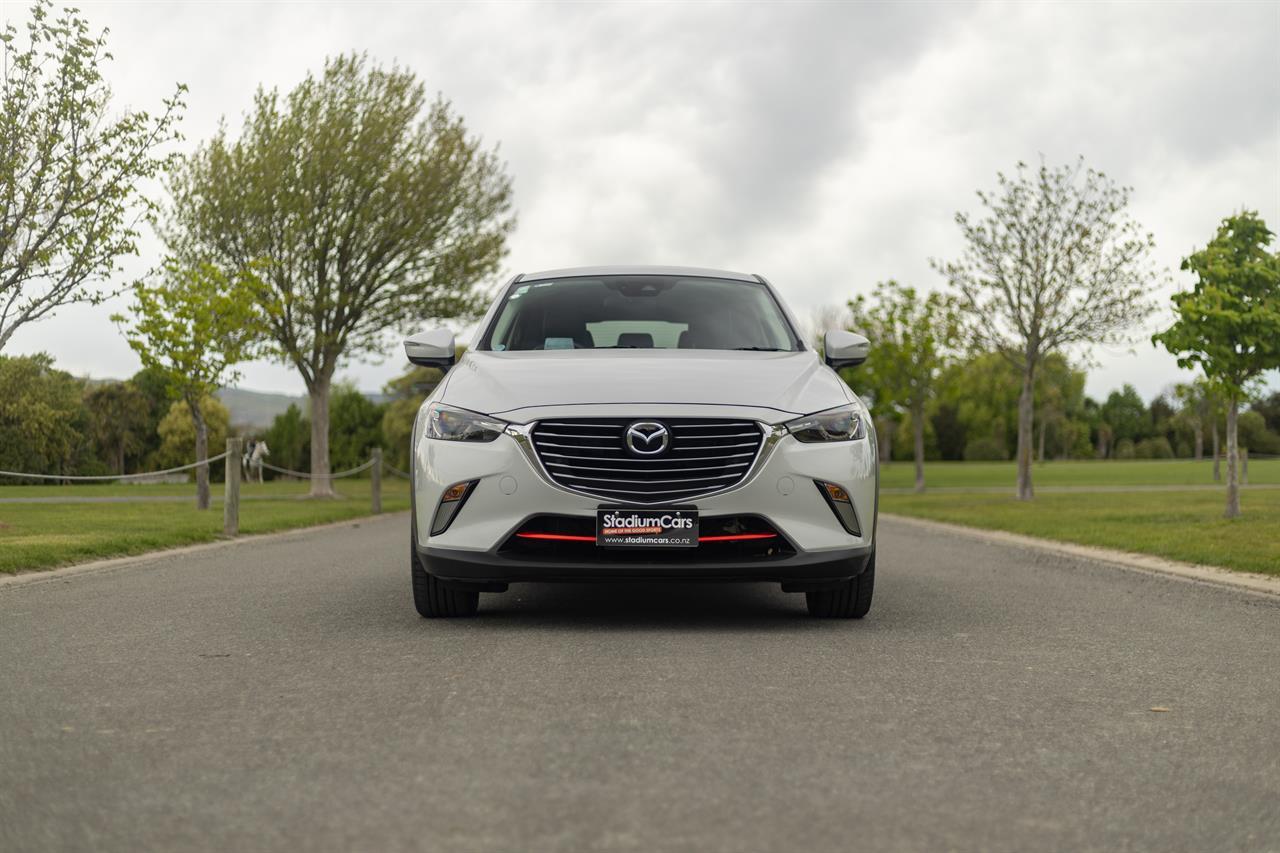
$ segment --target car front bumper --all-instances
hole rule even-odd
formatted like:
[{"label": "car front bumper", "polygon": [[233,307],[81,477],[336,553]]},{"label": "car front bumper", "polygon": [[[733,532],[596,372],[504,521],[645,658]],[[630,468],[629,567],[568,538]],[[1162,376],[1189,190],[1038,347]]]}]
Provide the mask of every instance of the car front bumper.
[{"label": "car front bumper", "polygon": [[[749,475],[733,489],[680,504],[695,506],[703,517],[756,516],[772,524],[794,553],[771,558],[706,560],[693,550],[668,550],[651,556],[628,554],[626,560],[616,559],[609,549],[591,548],[569,559],[531,559],[502,549],[520,527],[536,516],[595,518],[598,507],[622,505],[569,491],[549,481],[527,439],[529,425],[513,425],[506,434],[489,443],[451,442],[419,438],[414,449],[415,546],[427,570],[441,579],[463,582],[496,583],[532,580],[584,580],[654,578],[780,581],[797,587],[841,580],[860,574],[874,545],[877,508],[878,472],[874,433],[861,441],[803,444],[777,426],[767,426],[767,439]],[[477,481],[447,529],[438,535],[429,535],[441,496],[452,484]],[[849,493],[861,532],[852,535],[842,525],[816,485],[818,480],[839,484]],[[650,417],[733,416],[699,407],[674,407],[657,411],[647,408],[643,414]],[[603,409],[592,407],[574,415],[607,414]]]}]

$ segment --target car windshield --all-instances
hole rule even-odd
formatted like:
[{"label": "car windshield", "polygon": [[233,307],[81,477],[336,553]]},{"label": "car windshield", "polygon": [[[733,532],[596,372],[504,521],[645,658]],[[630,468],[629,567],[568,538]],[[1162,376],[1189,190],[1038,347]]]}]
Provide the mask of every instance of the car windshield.
[{"label": "car windshield", "polygon": [[479,348],[497,351],[518,351],[564,349],[688,349],[794,351],[803,348],[769,288],[760,283],[715,278],[656,275],[619,275],[542,280],[517,284],[509,290]]}]

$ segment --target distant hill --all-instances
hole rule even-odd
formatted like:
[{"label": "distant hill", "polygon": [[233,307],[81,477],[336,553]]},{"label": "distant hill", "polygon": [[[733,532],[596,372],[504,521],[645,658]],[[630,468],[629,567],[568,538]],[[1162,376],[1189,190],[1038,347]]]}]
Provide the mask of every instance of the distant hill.
[{"label": "distant hill", "polygon": [[[240,388],[222,388],[215,394],[229,410],[231,424],[265,430],[269,427],[276,416],[284,413],[291,404],[296,404],[306,417],[309,412],[309,398],[303,394],[295,396],[283,394],[254,391]],[[391,399],[387,394],[365,392],[365,396],[376,404],[381,404]]]},{"label": "distant hill", "polygon": [[220,401],[229,409],[231,424],[251,427],[257,429],[265,429],[269,427],[276,416],[284,413],[291,404],[296,404],[306,414],[310,404],[306,396],[293,396],[284,394],[260,392],[237,388],[222,388],[216,394]]}]

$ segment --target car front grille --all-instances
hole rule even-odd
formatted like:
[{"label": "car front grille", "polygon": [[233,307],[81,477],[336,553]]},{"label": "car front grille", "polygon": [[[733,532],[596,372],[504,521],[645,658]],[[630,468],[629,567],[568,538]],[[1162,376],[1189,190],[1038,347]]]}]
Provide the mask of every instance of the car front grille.
[{"label": "car front grille", "polygon": [[[707,418],[633,419],[585,418],[541,421],[532,430],[532,442],[541,463],[554,482],[573,491],[619,502],[648,504],[677,503],[728,489],[742,482],[760,451],[764,435],[755,421]],[[657,424],[667,429],[669,440],[665,450],[651,455],[639,455],[626,447],[626,432],[635,424]],[[658,446],[638,443],[643,450]]]}]

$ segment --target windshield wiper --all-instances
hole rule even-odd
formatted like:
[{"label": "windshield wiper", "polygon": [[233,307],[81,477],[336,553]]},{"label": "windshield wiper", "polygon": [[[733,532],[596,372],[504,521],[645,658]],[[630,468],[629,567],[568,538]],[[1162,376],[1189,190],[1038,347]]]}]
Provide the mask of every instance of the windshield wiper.
[{"label": "windshield wiper", "polygon": [[735,347],[735,351],[758,351],[775,352],[786,351],[781,348],[773,347],[743,346],[745,347]]}]

